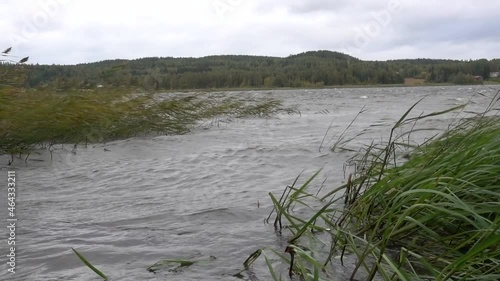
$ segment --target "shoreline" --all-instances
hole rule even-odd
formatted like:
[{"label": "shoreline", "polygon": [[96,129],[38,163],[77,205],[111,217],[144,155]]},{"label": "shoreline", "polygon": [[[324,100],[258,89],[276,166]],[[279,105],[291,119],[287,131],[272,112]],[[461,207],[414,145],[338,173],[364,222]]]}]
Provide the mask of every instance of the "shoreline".
[{"label": "shoreline", "polygon": [[195,88],[191,89],[183,89],[173,90],[175,89],[167,90],[156,90],[150,93],[182,93],[205,92],[233,92],[256,91],[271,91],[284,90],[282,91],[291,90],[311,90],[334,89],[352,89],[375,88],[405,88],[428,87],[437,87],[441,86],[446,87],[458,86],[456,87],[465,86],[495,86],[500,85],[500,82],[487,82],[489,83],[475,84],[468,84],[460,85],[462,84],[444,83],[430,83],[414,85],[404,84],[383,84],[361,85],[352,84],[346,85],[325,86],[321,87],[275,87],[247,88],[220,88],[198,89]]}]

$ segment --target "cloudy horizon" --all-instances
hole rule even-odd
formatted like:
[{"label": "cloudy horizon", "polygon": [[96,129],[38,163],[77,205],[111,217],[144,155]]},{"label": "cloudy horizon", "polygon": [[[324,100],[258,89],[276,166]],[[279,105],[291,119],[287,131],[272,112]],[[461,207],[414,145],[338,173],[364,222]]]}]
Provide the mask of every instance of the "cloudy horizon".
[{"label": "cloudy horizon", "polygon": [[13,55],[30,57],[30,63],[53,64],[71,64],[92,62],[113,59],[133,59],[145,57],[200,57],[212,55],[255,55],[283,57],[308,51],[325,50],[342,52],[364,60],[384,60],[422,58],[467,60],[500,58],[500,2],[488,0],[468,1],[393,0],[375,1],[277,0],[272,2],[260,0],[189,0],[172,3],[151,0],[135,1],[130,0],[110,1],[40,0],[36,2],[24,0],[3,0],[0,6],[0,23],[3,35],[0,40],[0,50],[13,46]]}]

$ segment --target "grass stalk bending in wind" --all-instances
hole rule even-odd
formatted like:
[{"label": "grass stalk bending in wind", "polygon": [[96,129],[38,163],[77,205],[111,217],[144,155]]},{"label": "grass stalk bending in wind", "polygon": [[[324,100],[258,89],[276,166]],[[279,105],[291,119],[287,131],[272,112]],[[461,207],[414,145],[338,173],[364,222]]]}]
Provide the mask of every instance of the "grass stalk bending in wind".
[{"label": "grass stalk bending in wind", "polygon": [[133,94],[123,90],[68,91],[63,93],[49,91],[0,88],[0,154],[24,154],[41,145],[50,146],[54,144],[85,144],[153,134],[180,134],[187,133],[203,121],[215,122],[224,119],[253,116],[268,116],[280,112],[294,113],[294,110],[284,108],[279,101],[274,99],[250,100],[241,100],[229,97],[213,98],[204,94],[185,94],[165,99],[146,94]]},{"label": "grass stalk bending in wind", "polygon": [[[311,181],[317,174],[300,187],[289,186],[279,201],[271,194],[277,221],[275,225],[280,231],[286,227],[290,232],[289,245],[285,250],[291,258],[276,252],[279,259],[290,266],[289,275],[298,275],[305,280],[331,279],[335,274],[331,263],[343,264],[346,257],[356,258],[351,268],[350,279],[421,280],[500,280],[500,120],[493,107],[500,96],[498,92],[487,111],[472,118],[463,119],[443,134],[414,149],[404,164],[399,164],[396,160],[401,137],[393,135],[397,128],[417,120],[449,112],[449,110],[409,119],[408,114],[413,107],[397,122],[392,131],[389,143],[382,147],[375,145],[369,146],[358,160],[362,171],[350,176],[346,184],[331,190],[323,190],[326,194],[319,196],[309,191]],[[308,211],[294,212],[294,206]]]},{"label": "grass stalk bending in wind", "polygon": [[72,250],[79,259],[90,269],[104,280],[108,280],[108,277],[94,266],[86,259],[83,255],[73,248],[72,249]]}]

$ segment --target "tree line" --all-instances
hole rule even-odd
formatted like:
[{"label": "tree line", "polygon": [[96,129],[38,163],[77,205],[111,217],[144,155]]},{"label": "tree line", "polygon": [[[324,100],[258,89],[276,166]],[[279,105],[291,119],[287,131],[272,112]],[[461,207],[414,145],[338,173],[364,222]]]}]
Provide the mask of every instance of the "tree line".
[{"label": "tree line", "polygon": [[[227,88],[263,88],[286,87],[316,87],[346,85],[400,84],[407,78],[425,79],[428,83],[476,83],[474,76],[481,76],[487,80],[491,71],[500,71],[500,59],[488,60],[484,59],[464,61],[452,60],[417,59],[381,61],[364,61],[342,53],[327,51],[311,51],[283,58],[279,57],[232,55],[210,56],[199,58],[184,58],[162,57],[144,58],[132,60],[112,60],[74,65],[30,65],[25,87],[34,88],[43,88],[68,89],[72,88],[91,89],[98,87],[133,87],[151,90],[171,90]],[[8,68],[13,66],[3,63],[0,68]]]}]

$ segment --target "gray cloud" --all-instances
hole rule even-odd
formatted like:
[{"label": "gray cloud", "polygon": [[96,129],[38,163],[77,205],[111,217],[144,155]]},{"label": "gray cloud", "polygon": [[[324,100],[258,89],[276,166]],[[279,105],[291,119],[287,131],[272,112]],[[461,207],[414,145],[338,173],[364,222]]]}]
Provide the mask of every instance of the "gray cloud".
[{"label": "gray cloud", "polygon": [[350,6],[348,6],[351,1],[345,0],[334,1],[322,0],[317,0],[303,1],[296,0],[290,1],[289,8],[290,12],[295,13],[301,13],[324,12],[340,12]]},{"label": "gray cloud", "polygon": [[365,0],[352,1],[310,0],[278,0],[274,1],[252,0],[196,0],[176,1],[134,0],[110,1],[41,0],[36,4],[28,0],[3,0],[0,9],[0,23],[2,27],[1,47],[13,46],[17,55],[30,55],[32,62],[47,63],[76,63],[118,58],[134,58],[150,56],[186,56],[195,57],[218,54],[241,54],[282,56],[310,50],[327,49],[345,52],[364,59],[384,59],[426,57],[460,59],[497,57],[500,38],[500,2],[487,0],[466,1],[398,0],[371,1]]}]

